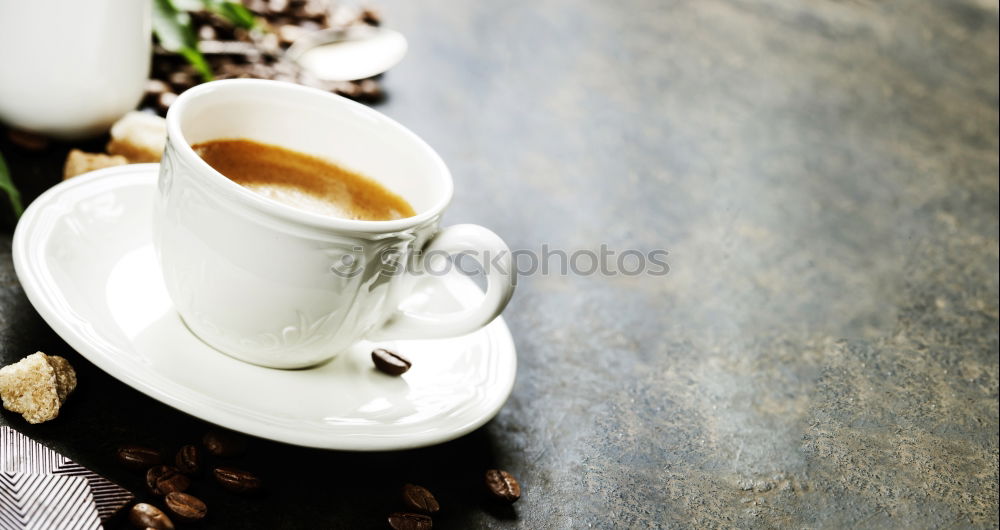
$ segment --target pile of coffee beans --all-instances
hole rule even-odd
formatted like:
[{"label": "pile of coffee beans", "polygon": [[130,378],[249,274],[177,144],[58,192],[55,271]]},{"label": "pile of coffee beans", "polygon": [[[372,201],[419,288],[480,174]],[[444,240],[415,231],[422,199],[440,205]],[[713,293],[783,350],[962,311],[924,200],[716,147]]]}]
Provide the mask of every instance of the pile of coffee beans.
[{"label": "pile of coffee beans", "polygon": [[[206,11],[191,13],[192,24],[199,39],[198,47],[214,73],[216,79],[247,78],[269,79],[293,82],[333,92],[359,101],[376,102],[385,98],[377,77],[355,81],[327,81],[316,78],[284,57],[284,51],[296,40],[306,34],[328,28],[346,28],[353,25],[380,25],[381,16],[371,8],[359,9],[322,0],[245,0],[244,5],[254,13],[262,23],[260,29],[248,30],[237,27],[215,14]],[[180,93],[202,81],[201,77],[191,65],[180,55],[156,48],[154,53],[151,78],[147,83],[143,106],[152,108],[163,115]]]},{"label": "pile of coffee beans", "polygon": [[241,455],[246,447],[245,439],[234,433],[219,430],[206,433],[200,445],[188,444],[181,447],[169,461],[159,449],[135,445],[122,446],[117,451],[117,459],[124,466],[133,471],[144,473],[147,488],[150,494],[162,498],[162,509],[151,503],[139,503],[131,508],[128,518],[131,524],[138,528],[174,529],[174,520],[189,523],[201,521],[208,515],[208,508],[205,502],[188,492],[193,483],[201,478],[206,470],[211,470],[208,474],[224,490],[243,495],[252,495],[262,490],[263,484],[261,478],[249,471],[225,465],[224,459]]}]

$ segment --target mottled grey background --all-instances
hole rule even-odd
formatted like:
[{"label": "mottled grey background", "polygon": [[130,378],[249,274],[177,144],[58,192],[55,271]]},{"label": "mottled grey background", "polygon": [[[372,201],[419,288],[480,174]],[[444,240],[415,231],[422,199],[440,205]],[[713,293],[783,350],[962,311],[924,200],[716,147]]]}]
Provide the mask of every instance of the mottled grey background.
[{"label": "mottled grey background", "polygon": [[[494,422],[461,440],[423,450],[373,455],[311,451],[260,441],[249,463],[264,469],[274,487],[269,497],[251,502],[204,490],[213,513],[208,527],[379,528],[403,480],[431,486],[445,507],[435,528],[855,527],[986,528],[998,526],[998,18],[996,1],[630,1],[566,0],[487,2],[381,0],[387,24],[407,33],[411,52],[385,79],[391,99],[379,108],[413,129],[439,150],[456,177],[457,194],[445,222],[476,222],[495,228],[514,248],[667,248],[671,273],[664,277],[524,277],[505,316],[517,342],[520,367],[513,396]],[[140,481],[112,464],[112,448],[129,440],[173,446],[201,434],[201,424],[114,381],[67,348],[29,308],[5,255],[0,258],[0,337],[4,363],[39,349],[66,355],[81,369],[81,389],[55,423],[33,427],[5,412],[3,420],[138,490]],[[29,197],[56,181],[64,145],[33,156],[0,142]],[[520,477],[526,494],[511,510],[484,503],[477,486],[482,469],[495,464]]]}]

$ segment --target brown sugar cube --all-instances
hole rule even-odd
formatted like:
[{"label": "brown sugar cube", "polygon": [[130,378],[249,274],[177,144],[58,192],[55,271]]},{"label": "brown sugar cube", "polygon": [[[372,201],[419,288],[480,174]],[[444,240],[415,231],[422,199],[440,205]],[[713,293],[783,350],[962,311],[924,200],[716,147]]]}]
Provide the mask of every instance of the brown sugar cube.
[{"label": "brown sugar cube", "polygon": [[16,363],[0,368],[0,396],[6,409],[23,415],[26,421],[33,424],[48,421],[58,416],[59,410],[66,398],[76,388],[76,378],[75,371],[63,357],[50,356],[38,351]]},{"label": "brown sugar cube", "polygon": [[57,392],[61,403],[65,403],[67,396],[77,387],[77,379],[75,371],[66,359],[60,356],[46,355],[46,359],[51,366],[56,376],[56,382]]},{"label": "brown sugar cube", "polygon": [[[131,163],[159,162],[165,148],[166,136],[166,130],[165,119],[156,115],[148,113],[134,111],[128,113],[116,122],[111,128],[110,133],[111,139],[107,145],[106,149],[109,154],[123,156]],[[163,102],[163,93],[159,100]]]},{"label": "brown sugar cube", "polygon": [[81,174],[98,169],[127,164],[128,160],[123,156],[111,156],[100,153],[87,153],[77,149],[72,149],[68,154],[64,168],[63,181]]}]

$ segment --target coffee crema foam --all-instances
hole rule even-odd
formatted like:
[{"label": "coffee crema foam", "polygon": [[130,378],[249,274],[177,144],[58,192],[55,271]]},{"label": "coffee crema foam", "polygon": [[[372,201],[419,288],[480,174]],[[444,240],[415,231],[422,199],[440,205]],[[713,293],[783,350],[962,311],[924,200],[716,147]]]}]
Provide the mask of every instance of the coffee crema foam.
[{"label": "coffee crema foam", "polygon": [[196,153],[216,170],[231,180],[267,198],[304,211],[337,218],[374,221],[399,219],[415,215],[412,206],[399,196],[372,179],[320,158],[276,146],[243,139],[220,139],[192,145]]}]

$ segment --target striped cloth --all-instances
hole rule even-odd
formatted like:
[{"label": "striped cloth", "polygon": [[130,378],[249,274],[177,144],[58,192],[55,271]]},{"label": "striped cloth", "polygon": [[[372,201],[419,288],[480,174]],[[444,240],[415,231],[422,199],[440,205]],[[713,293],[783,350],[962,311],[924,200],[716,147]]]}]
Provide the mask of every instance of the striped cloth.
[{"label": "striped cloth", "polygon": [[59,476],[66,477],[83,477],[87,482],[100,519],[105,521],[133,501],[134,497],[129,491],[58,453],[40,444],[7,426],[0,426],[0,472]]},{"label": "striped cloth", "polygon": [[87,479],[81,476],[66,476],[0,472],[0,530],[96,530],[102,527]]}]

